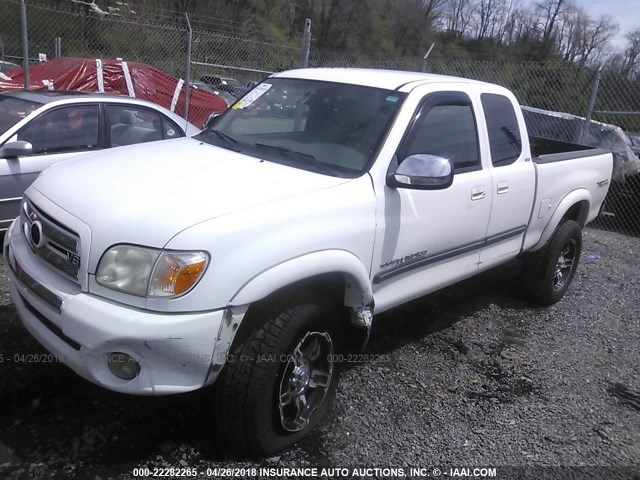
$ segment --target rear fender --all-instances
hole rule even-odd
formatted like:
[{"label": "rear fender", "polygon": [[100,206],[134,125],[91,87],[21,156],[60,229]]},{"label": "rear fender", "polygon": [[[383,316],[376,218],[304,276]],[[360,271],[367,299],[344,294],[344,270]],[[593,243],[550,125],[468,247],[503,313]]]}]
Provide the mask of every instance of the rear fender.
[{"label": "rear fender", "polygon": [[[591,196],[588,190],[584,189],[579,189],[571,192],[562,199],[550,219],[542,233],[541,237],[535,245],[528,250],[534,251],[543,247],[551,237],[558,226],[567,215],[571,211],[571,217],[583,228],[587,220],[592,202]],[[577,210],[570,210],[575,207]]]}]

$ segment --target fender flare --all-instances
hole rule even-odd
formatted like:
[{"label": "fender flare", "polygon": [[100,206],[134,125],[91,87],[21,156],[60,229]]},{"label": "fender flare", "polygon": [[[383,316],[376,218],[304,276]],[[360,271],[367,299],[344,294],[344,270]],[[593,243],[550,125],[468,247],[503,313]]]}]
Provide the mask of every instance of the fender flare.
[{"label": "fender flare", "polygon": [[587,202],[587,207],[583,214],[582,210],[578,219],[578,223],[583,227],[587,219],[592,200],[591,196],[588,190],[584,189],[578,189],[569,193],[561,200],[543,231],[539,240],[529,251],[534,251],[543,247],[551,237],[566,214],[573,206],[582,202]]},{"label": "fender flare", "polygon": [[354,308],[373,305],[373,292],[368,272],[361,260],[353,254],[344,250],[323,250],[302,255],[282,262],[258,274],[246,283],[233,295],[228,304],[230,306],[237,306],[251,304],[264,298],[283,287],[319,275],[333,273],[340,273],[344,275],[346,280],[345,305]]}]

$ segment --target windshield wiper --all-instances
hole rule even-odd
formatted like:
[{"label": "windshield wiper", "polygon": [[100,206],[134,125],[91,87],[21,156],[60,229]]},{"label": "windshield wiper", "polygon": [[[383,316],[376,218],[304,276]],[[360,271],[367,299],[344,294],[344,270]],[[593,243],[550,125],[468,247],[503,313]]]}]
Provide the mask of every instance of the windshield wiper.
[{"label": "windshield wiper", "polygon": [[253,144],[259,148],[265,148],[274,150],[293,162],[295,166],[312,171],[333,176],[341,176],[342,171],[330,165],[317,160],[313,155],[289,149],[285,147],[274,145],[258,143]]},{"label": "windshield wiper", "polygon": [[312,155],[297,151],[293,150],[281,146],[259,143],[253,144],[257,147],[263,147],[273,149],[286,156],[291,157],[295,157],[299,159],[302,157],[312,160],[316,160],[316,158]]},{"label": "windshield wiper", "polygon": [[239,146],[239,142],[230,136],[218,130],[212,129],[206,129],[199,135],[213,135],[220,139],[224,141],[229,149],[237,152],[241,152],[241,148]]}]

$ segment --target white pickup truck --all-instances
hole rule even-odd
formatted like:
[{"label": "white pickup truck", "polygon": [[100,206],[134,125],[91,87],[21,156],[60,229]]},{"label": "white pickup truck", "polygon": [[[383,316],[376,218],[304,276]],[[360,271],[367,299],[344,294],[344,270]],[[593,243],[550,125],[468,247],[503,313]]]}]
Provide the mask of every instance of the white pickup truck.
[{"label": "white pickup truck", "polygon": [[557,301],[566,293],[578,264],[583,226],[595,218],[608,191],[613,157],[607,152],[529,137],[515,96],[499,86],[458,78],[417,73],[347,69],[310,69],[279,73],[265,80],[195,137],[126,147],[64,162],[48,168],[25,193],[20,217],[13,222],[3,242],[12,299],[28,332],[81,376],[106,388],[132,394],[174,394],[216,383],[214,407],[220,431],[231,445],[266,455],[293,443],[309,432],[327,411],[336,389],[342,352],[366,343],[374,315],[513,259],[523,257],[523,284],[534,299],[546,305]]}]

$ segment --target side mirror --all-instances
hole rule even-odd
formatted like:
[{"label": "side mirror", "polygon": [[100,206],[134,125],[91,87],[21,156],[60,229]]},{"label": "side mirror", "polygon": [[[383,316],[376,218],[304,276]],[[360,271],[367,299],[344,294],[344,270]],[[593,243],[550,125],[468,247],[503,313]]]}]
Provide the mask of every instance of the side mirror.
[{"label": "side mirror", "polygon": [[450,160],[446,158],[430,154],[416,154],[406,157],[393,173],[387,176],[387,184],[391,187],[428,190],[449,188],[453,181],[453,169]]},{"label": "side mirror", "polygon": [[16,141],[12,142],[8,142],[0,148],[0,158],[13,158],[23,156],[30,156],[33,152],[33,147],[31,143],[26,141]]}]

